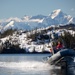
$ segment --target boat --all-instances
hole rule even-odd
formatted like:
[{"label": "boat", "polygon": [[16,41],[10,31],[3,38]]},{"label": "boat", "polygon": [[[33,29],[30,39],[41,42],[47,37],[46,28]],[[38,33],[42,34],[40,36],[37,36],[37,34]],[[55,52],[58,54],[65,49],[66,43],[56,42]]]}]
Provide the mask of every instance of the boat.
[{"label": "boat", "polygon": [[51,65],[63,65],[63,63],[66,63],[70,61],[70,62],[73,61],[74,61],[75,53],[75,51],[72,49],[61,49],[61,50],[54,54],[45,58],[45,61]]}]

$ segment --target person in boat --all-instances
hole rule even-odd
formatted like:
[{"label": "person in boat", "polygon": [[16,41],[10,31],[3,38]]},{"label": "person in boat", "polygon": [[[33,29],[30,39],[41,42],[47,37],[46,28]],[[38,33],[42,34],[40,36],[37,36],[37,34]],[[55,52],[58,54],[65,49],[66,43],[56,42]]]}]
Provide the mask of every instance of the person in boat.
[{"label": "person in boat", "polygon": [[59,41],[58,40],[56,47],[54,47],[52,48],[54,49],[50,48],[50,53],[54,54],[58,52],[59,51],[64,48],[64,45]]},{"label": "person in boat", "polygon": [[56,48],[54,49],[54,53],[55,53],[64,48],[64,44],[63,46],[62,42],[58,41],[57,44]]},{"label": "person in boat", "polygon": [[63,47],[63,45],[59,40],[58,43],[56,47],[57,50],[60,49],[64,48]]}]

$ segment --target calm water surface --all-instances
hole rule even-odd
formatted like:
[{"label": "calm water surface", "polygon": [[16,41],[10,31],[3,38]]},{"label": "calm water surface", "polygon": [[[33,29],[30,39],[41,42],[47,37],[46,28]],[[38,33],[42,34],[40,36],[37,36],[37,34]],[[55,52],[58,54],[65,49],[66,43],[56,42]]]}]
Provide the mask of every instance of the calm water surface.
[{"label": "calm water surface", "polygon": [[74,70],[75,68],[74,67],[70,67],[66,72],[66,69],[61,69],[61,67],[58,67],[53,65],[49,65],[49,64],[42,61],[42,58],[50,55],[48,54],[8,54],[10,55],[6,54],[1,54],[0,57],[0,75],[75,75],[75,71]]}]

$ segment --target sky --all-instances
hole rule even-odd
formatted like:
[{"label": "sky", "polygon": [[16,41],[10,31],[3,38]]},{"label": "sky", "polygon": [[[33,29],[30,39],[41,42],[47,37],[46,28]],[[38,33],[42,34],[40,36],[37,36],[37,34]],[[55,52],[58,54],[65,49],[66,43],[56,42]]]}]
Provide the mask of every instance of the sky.
[{"label": "sky", "polygon": [[25,15],[33,16],[41,14],[47,16],[54,10],[59,9],[61,9],[64,13],[68,13],[66,14],[73,16],[71,17],[75,17],[75,0],[0,0],[0,19],[8,18],[13,17],[17,17],[21,18]]}]

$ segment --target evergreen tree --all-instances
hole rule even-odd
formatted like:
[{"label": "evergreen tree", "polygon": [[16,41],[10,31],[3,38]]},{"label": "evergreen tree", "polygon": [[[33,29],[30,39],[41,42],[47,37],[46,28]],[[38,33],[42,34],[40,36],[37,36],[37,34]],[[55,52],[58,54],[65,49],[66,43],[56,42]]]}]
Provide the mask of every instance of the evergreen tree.
[{"label": "evergreen tree", "polygon": [[64,32],[65,35],[60,37],[64,40],[66,48],[73,48],[73,44],[75,43],[75,35],[73,38],[73,34],[72,36],[69,32]]}]

